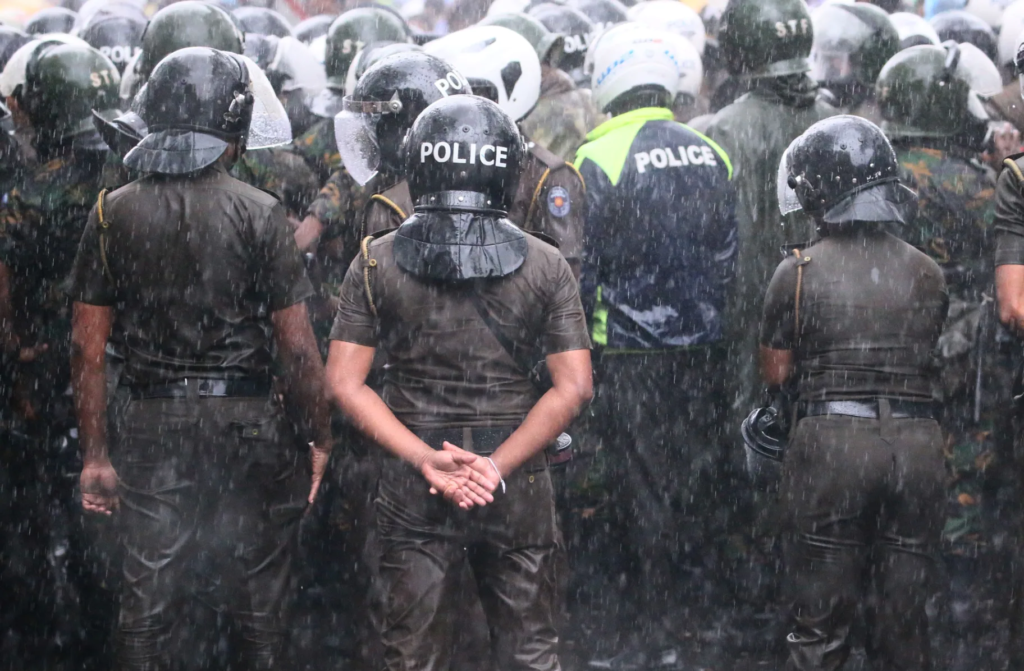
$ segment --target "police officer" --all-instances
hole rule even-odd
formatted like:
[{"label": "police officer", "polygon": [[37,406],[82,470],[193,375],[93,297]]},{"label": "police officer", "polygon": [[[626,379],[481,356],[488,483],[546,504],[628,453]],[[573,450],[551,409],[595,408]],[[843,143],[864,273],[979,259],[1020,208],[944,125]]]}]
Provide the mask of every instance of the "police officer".
[{"label": "police officer", "polygon": [[[497,26],[474,26],[429,43],[425,48],[452,64],[474,87],[473,92],[493,100],[523,127],[535,109],[542,87],[542,68],[534,50],[526,39],[508,29]],[[508,213],[509,219],[524,230],[547,236],[554,241],[578,278],[583,250],[583,231],[585,192],[583,180],[576,168],[536,142],[523,130],[528,142],[528,151],[522,163],[523,170],[512,206]],[[520,72],[516,79],[504,77],[503,73]]]},{"label": "police officer", "polygon": [[771,388],[794,383],[799,393],[799,418],[785,455],[781,493],[785,533],[786,603],[790,605],[789,667],[798,671],[840,670],[849,656],[851,628],[859,608],[871,607],[869,654],[876,669],[932,669],[927,614],[928,580],[942,527],[944,474],[941,436],[934,409],[933,386],[937,382],[932,360],[949,303],[942,272],[932,260],[885,230],[908,221],[907,208],[914,195],[900,184],[897,156],[880,130],[868,121],[845,115],[818,122],[792,143],[779,167],[780,205],[783,214],[797,207],[814,218],[823,240],[793,254],[778,267],[766,293],[760,340],[762,375]]},{"label": "police officer", "polygon": [[590,133],[575,162],[587,183],[583,296],[592,318],[591,333],[598,350],[598,404],[594,413],[605,448],[617,452],[618,507],[625,529],[632,578],[623,598],[634,610],[620,615],[622,628],[639,638],[642,653],[661,652],[679,640],[686,619],[700,599],[686,573],[699,570],[719,531],[712,520],[720,442],[718,431],[725,409],[719,384],[724,353],[722,316],[730,290],[736,251],[735,193],[730,158],[715,143],[673,120],[669,106],[681,76],[672,49],[674,35],[633,23],[610,28],[592,48],[594,102],[613,118]]},{"label": "police officer", "polygon": [[[96,606],[89,598],[96,579],[84,571],[79,512],[73,498],[73,480],[79,464],[66,448],[73,437],[75,425],[69,397],[68,349],[70,326],[69,305],[58,288],[69,270],[84,220],[99,190],[98,180],[107,149],[92,126],[91,108],[110,116],[116,114],[118,74],[114,63],[89,46],[41,40],[26,46],[25,58],[10,66],[22,68],[22,74],[4,73],[18,81],[10,96],[28,126],[39,161],[38,167],[16,169],[15,180],[0,202],[0,273],[7,281],[6,291],[0,292],[0,313],[5,319],[5,384],[12,406],[7,417],[13,437],[4,453],[4,469],[23,485],[17,526],[3,530],[9,558],[21,558],[9,568],[27,587],[39,595],[12,625],[21,635],[22,653],[38,660],[69,652],[56,650],[47,641],[60,636],[76,647],[81,625],[76,608]],[[80,649],[76,653],[87,663],[89,655]]]},{"label": "police officer", "polygon": [[578,10],[558,4],[545,2],[531,5],[526,12],[537,19],[552,33],[563,35],[562,51],[557,60],[559,69],[568,74],[577,88],[589,88],[589,75],[584,72],[583,67],[591,40],[594,36],[595,26],[586,15]]},{"label": "police officer", "polygon": [[819,7],[811,14],[814,36],[810,57],[811,65],[810,75],[834,96],[836,106],[845,113],[863,117],[876,124],[881,123],[881,117],[874,99],[875,84],[879,73],[887,61],[899,51],[899,37],[887,14],[871,4],[859,3],[848,5],[827,5]]},{"label": "police officer", "polygon": [[350,68],[359,53],[368,46],[382,42],[407,42],[409,33],[406,25],[397,14],[380,7],[363,7],[345,12],[334,21],[327,35],[325,63],[327,86],[310,103],[310,110],[321,119],[305,133],[296,140],[297,150],[316,173],[321,183],[325,183],[332,173],[342,167],[334,135],[333,118],[341,110]]},{"label": "police officer", "polygon": [[[984,634],[983,613],[987,603],[1003,603],[1007,591],[995,587],[1006,549],[998,540],[1006,531],[998,505],[1003,493],[1017,487],[1006,467],[1012,458],[1012,432],[1005,409],[1011,396],[1010,364],[1003,349],[992,302],[993,267],[989,250],[994,215],[993,182],[986,167],[978,160],[989,132],[989,120],[959,63],[960,47],[947,43],[946,47],[922,46],[906,50],[889,60],[879,78],[877,96],[884,120],[882,127],[895,147],[905,183],[919,194],[917,213],[899,234],[933,258],[943,270],[950,295],[950,312],[940,340],[941,386],[944,401],[943,426],[946,436],[950,483],[947,508],[949,517],[943,539],[942,554],[953,579],[951,614],[954,638],[976,641]],[[967,646],[966,652],[973,655],[978,646]]]},{"label": "police officer", "polygon": [[588,90],[577,88],[568,74],[562,69],[561,59],[565,53],[565,35],[549,31],[540,20],[525,14],[500,14],[487,17],[477,25],[505,27],[523,36],[535,49],[541,66],[540,96],[524,118],[518,119],[522,130],[534,143],[567,161],[571,161],[580,145],[584,143],[586,134],[601,121]]},{"label": "police officer", "polygon": [[[724,12],[718,34],[720,51],[731,77],[743,80],[749,91],[716,114],[705,132],[727,152],[732,162],[738,198],[737,215],[738,230],[737,283],[745,287],[763,287],[770,277],[778,251],[789,240],[809,238],[811,225],[806,219],[792,214],[780,227],[775,181],[779,160],[790,142],[812,124],[837,112],[818,98],[818,84],[807,74],[811,67],[808,59],[813,43],[813,23],[803,0],[732,0]],[[756,292],[737,291],[726,311],[727,338],[731,347],[727,375],[734,415],[728,423],[729,430],[739,427],[746,414],[757,405],[760,388],[757,371],[757,323],[748,316],[760,310],[760,298]]]},{"label": "police officer", "polygon": [[[182,605],[194,586],[189,579],[190,562],[200,555],[213,566],[224,594],[220,596],[242,632],[239,656],[247,668],[282,668],[290,574],[298,522],[307,503],[314,498],[331,446],[322,370],[303,301],[312,292],[282,207],[273,197],[230,178],[226,169],[244,149],[250,131],[275,120],[259,118],[268,103],[249,66],[240,56],[198,46],[177,51],[157,64],[140,102],[140,114],[152,130],[124,159],[145,177],[98,199],[88,219],[68,285],[75,309],[72,366],[84,464],[80,481],[85,510],[108,515],[120,507],[126,578],[117,625],[117,668],[165,668],[172,655],[168,633],[180,622]],[[121,384],[130,402],[116,410],[108,440],[104,346],[114,330],[128,346]],[[295,425],[288,422],[271,386],[272,347],[276,350],[284,396]],[[310,444],[313,483],[297,449],[294,425]]]},{"label": "police officer", "polygon": [[[329,382],[335,399],[355,425],[386,452],[377,503],[382,589],[387,595],[383,633],[386,669],[448,667],[455,628],[451,609],[461,597],[450,588],[467,560],[472,566],[492,634],[491,655],[496,669],[559,669],[554,613],[555,524],[552,491],[544,451],[587,402],[591,394],[589,342],[575,281],[567,264],[554,248],[522,232],[505,218],[520,172],[524,146],[513,121],[492,102],[473,96],[449,96],[431,105],[419,116],[407,139],[406,171],[416,212],[397,230],[367,244],[345,279],[328,362]],[[389,364],[381,397],[365,385],[376,348],[381,347]],[[549,385],[531,384],[530,371],[542,359],[550,375]],[[444,159],[447,151],[458,152],[474,170]]]}]

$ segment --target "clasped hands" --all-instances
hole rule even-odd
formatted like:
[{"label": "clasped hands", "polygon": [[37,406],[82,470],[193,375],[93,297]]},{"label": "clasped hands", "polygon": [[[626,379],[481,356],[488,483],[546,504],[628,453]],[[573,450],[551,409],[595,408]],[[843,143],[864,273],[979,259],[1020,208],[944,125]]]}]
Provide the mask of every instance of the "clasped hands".
[{"label": "clasped hands", "polygon": [[419,470],[430,486],[430,494],[441,495],[445,500],[467,511],[475,506],[484,506],[494,501],[493,493],[501,481],[501,477],[496,469],[488,459],[464,450],[448,442],[443,442],[443,450],[434,450],[425,454],[418,465]]}]

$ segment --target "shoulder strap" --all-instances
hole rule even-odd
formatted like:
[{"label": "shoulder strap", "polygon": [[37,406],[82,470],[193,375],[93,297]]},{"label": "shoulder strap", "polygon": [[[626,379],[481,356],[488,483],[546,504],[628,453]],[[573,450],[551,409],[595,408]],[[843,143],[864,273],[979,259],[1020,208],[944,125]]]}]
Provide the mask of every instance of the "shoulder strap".
[{"label": "shoulder strap", "polygon": [[1017,181],[1018,187],[1022,186],[1024,183],[1024,172],[1022,172],[1021,168],[1013,158],[1006,158],[1003,162],[1004,167],[1010,170],[1014,175]]},{"label": "shoulder strap", "polygon": [[500,325],[486,309],[476,289],[478,285],[474,284],[469,291],[469,297],[479,316],[496,340],[522,371],[527,375],[531,374],[534,364],[522,356],[526,352],[521,352],[510,339],[501,330]]},{"label": "shoulder strap", "polygon": [[536,209],[537,203],[544,186],[551,172],[551,168],[547,167],[542,174],[534,191],[527,213],[525,220],[523,222],[523,228],[525,229],[529,227]]},{"label": "shoulder strap", "polygon": [[365,238],[367,234],[366,218],[373,201],[380,202],[397,214],[403,222],[409,215],[395,202],[382,194],[375,194],[370,197],[365,208],[361,223],[361,237]]},{"label": "shoulder strap", "polygon": [[812,260],[809,256],[805,256],[799,248],[793,248],[792,253],[796,259],[797,269],[797,279],[794,300],[794,347],[799,343],[800,333],[800,310],[804,267]]},{"label": "shoulder strap", "polygon": [[363,260],[363,268],[364,290],[371,312],[376,319],[378,315],[374,299],[371,282],[371,268],[375,268],[378,265],[376,259],[370,258],[369,245],[375,236],[367,236],[362,239],[361,246],[361,256]]},{"label": "shoulder strap", "polygon": [[109,266],[107,252],[107,235],[109,231],[110,223],[106,218],[104,213],[105,197],[107,193],[107,189],[102,189],[99,194],[97,201],[97,214],[99,226],[99,248],[101,261],[105,274],[113,286],[115,281]]}]

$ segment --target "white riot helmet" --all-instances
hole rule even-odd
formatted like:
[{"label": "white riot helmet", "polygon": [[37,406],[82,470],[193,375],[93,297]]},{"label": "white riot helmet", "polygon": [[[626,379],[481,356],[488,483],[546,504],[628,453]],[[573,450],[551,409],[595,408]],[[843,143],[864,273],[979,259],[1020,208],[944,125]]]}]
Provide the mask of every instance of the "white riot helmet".
[{"label": "white riot helmet", "polygon": [[998,68],[982,50],[970,43],[960,43],[958,46],[960,55],[957,65],[957,71],[970,85],[971,89],[984,98],[995,96],[1003,91],[1002,77]]},{"label": "white riot helmet", "polygon": [[704,23],[695,11],[678,0],[652,0],[636,4],[629,9],[628,14],[630,20],[681,35],[689,40],[696,49],[699,55],[703,55],[706,42],[706,35]]},{"label": "white riot helmet", "polygon": [[643,87],[664,89],[673,99],[678,89],[680,77],[677,37],[670,33],[634,23],[629,23],[616,26],[604,32],[590,50],[593,69],[591,81],[593,98],[599,110],[604,112],[615,99],[633,89]]},{"label": "white riot helmet", "polygon": [[693,104],[700,94],[703,81],[703,65],[701,57],[695,45],[684,37],[673,32],[668,34],[674,47],[677,63],[680,73],[676,95],[676,104],[682,106]]},{"label": "white riot helmet", "polygon": [[525,38],[510,29],[498,26],[473,26],[427,43],[424,47],[424,51],[449,63],[465,77],[476,94],[493,100],[516,122],[526,117],[540,99],[541,65],[535,49]]},{"label": "white riot helmet", "polygon": [[999,60],[998,65],[1006,66],[1014,63],[1017,47],[1021,41],[1021,36],[1024,31],[1024,0],[1018,0],[1005,9],[1002,19],[1002,26],[999,34],[997,51]]},{"label": "white riot helmet", "polygon": [[1013,0],[968,0],[964,8],[965,10],[987,22],[992,28],[997,29],[1002,25],[1003,13],[1005,9]]},{"label": "white riot helmet", "polygon": [[933,26],[921,16],[907,12],[898,12],[890,15],[890,19],[899,36],[901,49],[922,45],[939,45],[941,41]]}]

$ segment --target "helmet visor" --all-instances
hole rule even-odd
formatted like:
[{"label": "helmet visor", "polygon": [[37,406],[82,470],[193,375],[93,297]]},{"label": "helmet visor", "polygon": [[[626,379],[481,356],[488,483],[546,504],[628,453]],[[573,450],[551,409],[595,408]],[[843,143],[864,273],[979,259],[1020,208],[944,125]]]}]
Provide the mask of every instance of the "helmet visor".
[{"label": "helmet visor", "polygon": [[810,57],[810,76],[818,82],[832,84],[852,82],[856,79],[856,72],[850,54],[838,52],[828,52],[821,50],[813,50]]},{"label": "helmet visor", "polygon": [[346,98],[343,110],[336,115],[334,120],[335,136],[342,163],[352,178],[361,186],[367,184],[379,171],[381,154],[376,133],[377,124],[383,114],[376,106],[382,103],[364,103]]},{"label": "helmet visor", "polygon": [[790,173],[791,152],[796,140],[784,154],[780,162],[777,178],[777,193],[780,211],[783,216],[803,209],[795,190],[789,183]]},{"label": "helmet visor", "polygon": [[277,97],[269,80],[256,63],[246,56],[235,55],[245,62],[250,79],[250,86],[254,99],[252,117],[249,127],[246,146],[249,150],[283,145],[292,141],[291,125],[284,107]]},{"label": "helmet visor", "polygon": [[56,43],[75,44],[83,46],[89,46],[85,42],[76,37],[65,34],[46,34],[24,44],[14,52],[0,74],[0,97],[5,98],[13,95],[19,86],[23,85],[26,81],[28,64],[34,54],[45,45]]}]

